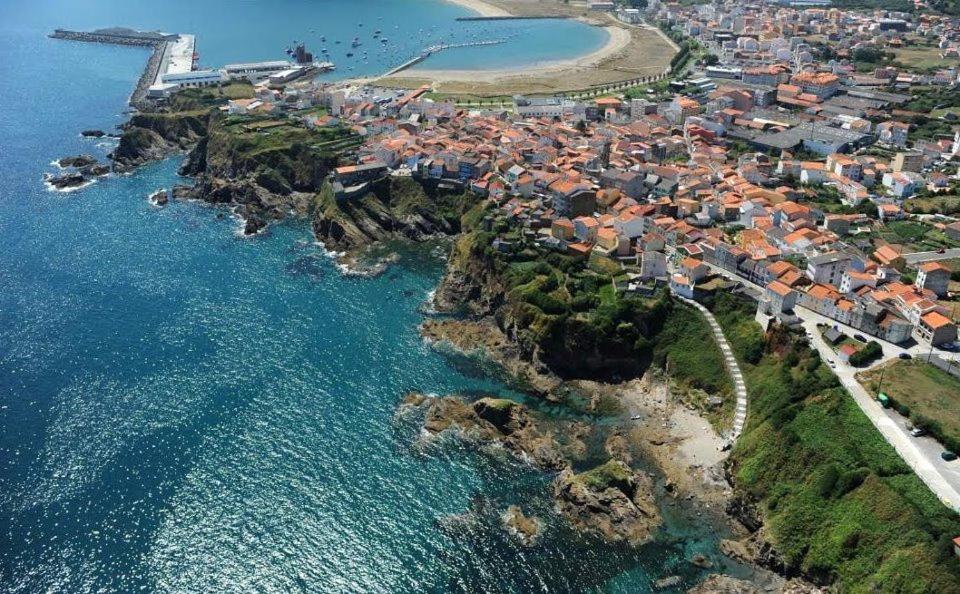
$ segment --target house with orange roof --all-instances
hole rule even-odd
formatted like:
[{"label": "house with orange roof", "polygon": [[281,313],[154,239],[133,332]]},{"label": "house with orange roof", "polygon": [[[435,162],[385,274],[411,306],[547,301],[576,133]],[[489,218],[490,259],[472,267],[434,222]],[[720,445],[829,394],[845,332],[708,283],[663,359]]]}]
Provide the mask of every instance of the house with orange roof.
[{"label": "house with orange roof", "polygon": [[551,235],[555,238],[567,242],[573,241],[575,239],[574,226],[573,222],[567,218],[556,218],[551,225]]},{"label": "house with orange roof", "polygon": [[938,311],[931,311],[921,316],[916,328],[916,332],[919,338],[935,346],[953,342],[957,340],[957,326],[947,317]]},{"label": "house with orange roof", "polygon": [[587,243],[594,243],[597,238],[597,234],[600,228],[598,220],[591,216],[580,216],[573,219],[574,231],[574,236],[581,241]]},{"label": "house with orange roof", "polygon": [[603,227],[598,230],[596,235],[597,239],[594,251],[608,257],[619,256],[625,256],[629,254],[629,242],[626,238],[619,235],[613,228],[607,227]]},{"label": "house with orange roof", "polygon": [[931,291],[939,297],[946,297],[952,273],[951,269],[939,262],[927,262],[919,265],[916,280],[916,285],[924,289]]},{"label": "house with orange roof", "polygon": [[680,261],[678,268],[681,274],[695,283],[706,276],[709,271],[709,267],[701,261],[695,258],[689,256]]},{"label": "house with orange roof", "polygon": [[877,288],[877,280],[875,276],[869,273],[858,271],[852,268],[848,268],[843,272],[839,286],[840,292],[846,294],[852,293],[863,287]]},{"label": "house with orange roof", "polygon": [[901,254],[889,245],[885,245],[878,248],[873,252],[872,257],[875,261],[885,266],[901,269],[905,265],[905,261]]},{"label": "house with orange roof", "polygon": [[670,289],[676,294],[689,299],[694,299],[694,287],[695,283],[689,278],[681,274],[675,274],[671,276],[669,283]]},{"label": "house with orange roof", "polygon": [[765,307],[768,314],[777,314],[792,311],[796,305],[798,293],[790,287],[778,280],[773,280],[767,286],[765,292]]},{"label": "house with orange roof", "polygon": [[805,307],[831,319],[837,319],[837,314],[836,303],[841,297],[840,293],[828,285],[820,284],[812,284],[805,292],[800,295],[799,303]]}]

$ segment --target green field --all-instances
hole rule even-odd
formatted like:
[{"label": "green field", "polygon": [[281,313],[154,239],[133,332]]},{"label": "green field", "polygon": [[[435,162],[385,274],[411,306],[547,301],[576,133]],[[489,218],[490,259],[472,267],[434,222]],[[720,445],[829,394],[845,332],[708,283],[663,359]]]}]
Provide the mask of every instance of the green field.
[{"label": "green field", "polygon": [[872,394],[881,390],[894,400],[901,412],[905,412],[916,424],[927,428],[949,448],[960,450],[960,379],[936,367],[921,360],[899,360],[881,369],[872,370],[861,375],[861,381]]}]

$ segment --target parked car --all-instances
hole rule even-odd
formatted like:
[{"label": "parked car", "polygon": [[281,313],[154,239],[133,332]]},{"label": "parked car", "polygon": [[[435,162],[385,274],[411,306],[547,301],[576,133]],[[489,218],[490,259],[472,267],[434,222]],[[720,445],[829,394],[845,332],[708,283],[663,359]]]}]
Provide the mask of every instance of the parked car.
[{"label": "parked car", "polygon": [[854,334],[854,339],[861,342],[867,342],[866,338],[861,334]]},{"label": "parked car", "polygon": [[907,360],[912,359],[912,355],[908,353],[901,353],[900,355],[899,353],[899,358],[903,360]]},{"label": "parked car", "polygon": [[958,458],[957,454],[951,451],[943,451],[940,455],[943,460],[948,461],[953,461]]},{"label": "parked car", "polygon": [[920,427],[915,427],[910,431],[910,435],[913,437],[919,437],[923,436],[927,434],[927,432],[924,428]]}]

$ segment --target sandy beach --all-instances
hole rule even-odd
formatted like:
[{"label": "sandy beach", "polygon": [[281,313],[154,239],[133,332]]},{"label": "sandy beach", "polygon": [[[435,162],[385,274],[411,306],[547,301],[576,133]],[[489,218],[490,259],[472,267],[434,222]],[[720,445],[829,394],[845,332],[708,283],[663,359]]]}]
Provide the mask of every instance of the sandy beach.
[{"label": "sandy beach", "polygon": [[574,92],[663,73],[676,50],[674,44],[656,28],[644,25],[632,26],[619,22],[609,15],[589,11],[584,5],[545,0],[446,0],[467,8],[482,16],[512,16],[553,15],[577,19],[590,25],[603,27],[607,35],[607,42],[595,51],[577,58],[551,61],[508,68],[465,70],[415,67],[379,80],[379,84],[400,88],[415,88],[429,84],[437,92],[465,98],[501,97],[516,94],[552,94],[560,92]]},{"label": "sandy beach", "polygon": [[[607,41],[601,48],[587,55],[572,59],[551,61],[535,65],[527,65],[506,69],[476,70],[438,70],[414,68],[403,74],[427,78],[436,82],[472,80],[478,82],[495,83],[504,79],[517,76],[532,77],[589,69],[597,66],[604,60],[611,57],[624,50],[631,43],[631,33],[625,29],[614,26],[603,27],[608,35]],[[455,0],[459,3],[473,2],[476,0]]]},{"label": "sandy beach", "polygon": [[444,0],[448,2],[459,5],[475,12],[480,16],[488,17],[497,16],[510,16],[510,13],[503,9],[482,0]]}]

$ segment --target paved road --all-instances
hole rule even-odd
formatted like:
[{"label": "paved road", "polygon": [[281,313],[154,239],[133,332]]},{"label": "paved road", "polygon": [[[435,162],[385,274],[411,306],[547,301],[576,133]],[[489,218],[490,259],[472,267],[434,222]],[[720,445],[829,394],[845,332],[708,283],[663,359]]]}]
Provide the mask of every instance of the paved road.
[{"label": "paved road", "polygon": [[915,264],[932,261],[960,258],[960,248],[950,248],[941,253],[936,251],[918,252],[903,255],[904,260],[909,264]]},{"label": "paved road", "polygon": [[835,352],[822,338],[813,318],[803,319],[803,325],[811,341],[824,361],[833,361],[835,374],[873,424],[904,460],[944,504],[960,512],[960,461],[946,462],[939,457],[944,448],[932,438],[914,438],[909,436],[906,419],[891,409],[885,409],[877,403],[855,377],[860,370],[837,360]]},{"label": "paved road", "polygon": [[711,312],[705,307],[699,303],[680,296],[675,297],[691,305],[699,310],[706,318],[711,328],[713,335],[723,354],[726,368],[734,382],[736,397],[736,410],[732,430],[728,440],[734,441],[741,435],[746,418],[748,400],[747,391],[742,374],[732,350],[722,331],[722,329]]},{"label": "paved road", "polygon": [[[811,342],[825,361],[833,361],[836,366],[834,372],[870,421],[919,477],[943,503],[956,511],[960,511],[960,461],[946,462],[939,457],[944,447],[931,438],[910,438],[906,425],[907,421],[891,409],[884,409],[870,396],[855,377],[856,373],[863,370],[851,367],[838,360],[835,351],[821,338],[817,323],[832,324],[838,323],[799,305],[794,311],[811,337]],[[885,341],[879,341],[885,356],[873,366],[908,352],[915,356],[926,355],[930,349],[917,346],[907,349]],[[762,291],[759,286],[726,270],[707,263],[711,270],[727,278]],[[937,351],[937,355],[955,358],[958,354]],[[857,333],[855,329],[837,324],[850,334]]]}]

